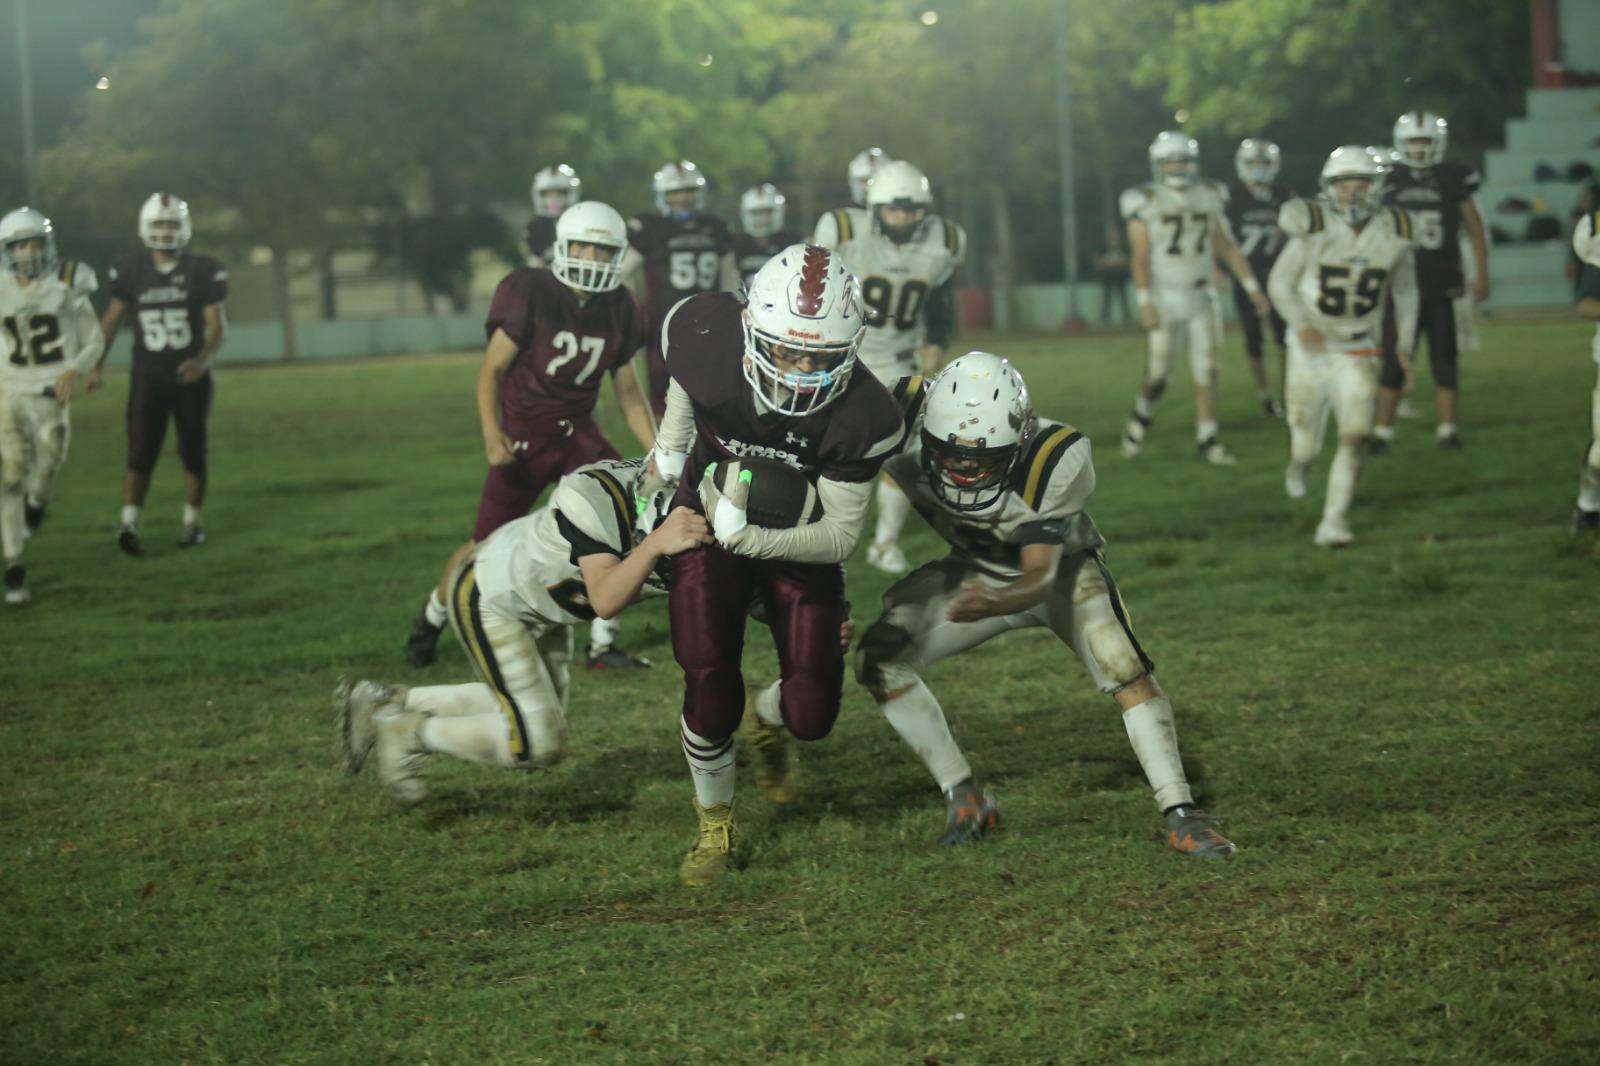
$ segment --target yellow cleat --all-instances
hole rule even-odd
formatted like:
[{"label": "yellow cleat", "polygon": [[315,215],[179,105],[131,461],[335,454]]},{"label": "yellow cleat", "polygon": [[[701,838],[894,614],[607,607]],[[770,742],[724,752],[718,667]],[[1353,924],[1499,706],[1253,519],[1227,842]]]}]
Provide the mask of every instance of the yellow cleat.
[{"label": "yellow cleat", "polygon": [[685,886],[697,887],[712,883],[733,865],[734,839],[733,803],[718,804],[706,809],[695,800],[695,808],[699,817],[699,837],[680,865],[680,880]]},{"label": "yellow cleat", "polygon": [[769,800],[774,804],[783,805],[793,802],[798,794],[798,754],[794,739],[784,727],[769,724],[760,718],[754,707],[754,695],[761,690],[752,689],[752,696],[744,717],[743,741],[751,751],[757,783]]}]

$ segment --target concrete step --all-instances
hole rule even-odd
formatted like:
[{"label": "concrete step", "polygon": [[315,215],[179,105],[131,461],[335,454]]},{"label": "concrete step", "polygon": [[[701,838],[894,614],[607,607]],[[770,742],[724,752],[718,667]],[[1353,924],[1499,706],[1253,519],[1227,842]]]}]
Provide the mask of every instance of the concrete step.
[{"label": "concrete step", "polygon": [[1593,141],[1600,135],[1600,117],[1572,120],[1532,119],[1512,119],[1506,125],[1506,150],[1511,152],[1563,156],[1596,151]]},{"label": "concrete step", "polygon": [[1530,120],[1548,119],[1557,121],[1589,118],[1600,126],[1600,86],[1554,90],[1548,89],[1532,89],[1527,91],[1526,97],[1527,103],[1526,114]]}]

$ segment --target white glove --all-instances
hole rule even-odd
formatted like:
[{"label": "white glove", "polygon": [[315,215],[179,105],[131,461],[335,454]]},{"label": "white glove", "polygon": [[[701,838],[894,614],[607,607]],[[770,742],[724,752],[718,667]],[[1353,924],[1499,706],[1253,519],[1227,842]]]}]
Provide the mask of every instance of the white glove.
[{"label": "white glove", "polygon": [[731,545],[749,525],[746,509],[750,485],[753,478],[752,471],[740,469],[733,492],[725,495],[716,486],[713,478],[714,464],[708,466],[700,484],[700,496],[716,539],[725,545]]}]

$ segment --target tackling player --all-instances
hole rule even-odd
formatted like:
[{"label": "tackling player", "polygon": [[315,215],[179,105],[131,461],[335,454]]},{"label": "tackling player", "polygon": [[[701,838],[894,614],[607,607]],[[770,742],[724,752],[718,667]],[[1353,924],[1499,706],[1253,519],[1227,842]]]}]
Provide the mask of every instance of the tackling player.
[{"label": "tackling player", "polygon": [[188,203],[170,193],[152,193],[140,208],[138,234],[149,252],[126,255],[116,260],[108,271],[110,302],[100,321],[106,350],[85,384],[88,392],[99,387],[103,364],[126,310],[133,308],[135,326],[127,417],[128,449],[118,541],[121,551],[134,556],[142,553],[141,514],[170,420],[175,428],[179,456],[184,472],[184,505],[178,546],[188,548],[205,543],[202,511],[208,476],[208,425],[214,390],[211,367],[227,333],[224,303],[228,293],[228,271],[217,259],[186,250],[193,234]]},{"label": "tackling player", "polygon": [[1217,465],[1231,465],[1237,460],[1219,441],[1216,402],[1218,341],[1212,278],[1214,255],[1226,265],[1248,297],[1256,316],[1268,316],[1271,306],[1230,234],[1218,188],[1199,177],[1199,144],[1183,133],[1165,130],[1154,139],[1148,151],[1154,182],[1124,191],[1119,203],[1126,225],[1141,324],[1148,334],[1148,359],[1144,377],[1123,436],[1121,453],[1130,459],[1139,453],[1153,419],[1155,405],[1165,390],[1172,352],[1185,346],[1195,386],[1197,459]]},{"label": "tackling player", "polygon": [[[1598,375],[1592,401],[1591,440],[1580,469],[1579,490],[1573,517],[1574,531],[1592,534],[1600,532],[1600,377]],[[1592,211],[1578,221],[1573,237],[1573,249],[1583,264],[1578,286],[1576,310],[1583,318],[1600,321],[1600,211]],[[1600,366],[1600,326],[1598,326],[1591,346],[1594,359]]]},{"label": "tackling player", "polygon": [[1400,346],[1414,352],[1420,334],[1426,334],[1435,396],[1438,447],[1458,451],[1462,444],[1457,428],[1459,338],[1457,334],[1455,300],[1466,287],[1458,235],[1463,229],[1471,245],[1474,271],[1471,293],[1477,302],[1488,299],[1487,243],[1482,220],[1472,197],[1482,181],[1479,173],[1466,165],[1444,161],[1449,128],[1443,118],[1428,112],[1406,112],[1394,125],[1394,147],[1401,157],[1387,178],[1389,202],[1405,209],[1413,221],[1419,301],[1418,319],[1411,336],[1394,336],[1394,323],[1385,322],[1384,354],[1371,454],[1380,455],[1389,452],[1405,374],[1392,353]]},{"label": "tackling player", "polygon": [[563,163],[545,167],[538,171],[532,181],[530,191],[534,214],[527,226],[525,236],[528,252],[527,265],[534,267],[549,267],[553,261],[553,248],[556,237],[555,223],[568,208],[581,201],[581,181],[571,166]]},{"label": "tackling player", "polygon": [[0,544],[4,557],[4,601],[17,606],[30,600],[22,544],[39,526],[53,497],[70,442],[70,408],[79,375],[89,375],[101,358],[105,342],[89,297],[97,286],[93,270],[79,262],[58,260],[52,222],[35,209],[24,207],[8,212],[0,221],[0,350],[5,356],[0,365]]},{"label": "tackling player", "polygon": [[[648,449],[654,440],[650,417],[632,374],[622,372],[646,343],[646,325],[637,302],[620,284],[620,261],[626,247],[627,226],[615,209],[591,200],[571,206],[558,221],[551,269],[520,267],[508,274],[497,287],[485,326],[488,341],[477,379],[477,404],[488,466],[472,540],[457,550],[413,625],[403,652],[414,667],[432,663],[441,631],[448,618],[446,578],[469,547],[505,524],[528,514],[552,481],[584,464],[620,457],[593,416],[602,380],[610,374],[617,401],[633,434]],[[590,669],[646,667],[650,663],[627,654],[616,643],[615,623],[596,622],[591,628],[587,660]]]},{"label": "tackling player", "polygon": [[504,524],[462,555],[447,578],[449,618],[479,680],[475,683],[410,688],[344,680],[335,692],[347,769],[354,774],[373,751],[379,779],[397,803],[413,804],[425,797],[424,770],[429,754],[442,753],[489,766],[531,770],[552,767],[564,755],[573,627],[581,621],[613,617],[638,598],[666,594],[656,566],[665,558],[710,541],[705,517],[681,506],[658,523],[661,498],[636,511],[635,498],[644,459],[604,461],[583,467],[561,479],[547,507]]},{"label": "tackling player", "polygon": [[[929,212],[932,200],[929,179],[911,163],[900,161],[883,164],[870,180],[867,195],[871,223],[863,228],[852,211],[838,210],[820,218],[814,243],[835,249],[860,281],[868,322],[858,361],[887,386],[915,373],[932,374],[939,367],[955,327],[953,275],[966,255],[966,235],[958,224]],[[908,562],[897,540],[911,505],[888,477],[879,480],[877,492],[878,515],[874,535],[866,556],[868,563],[891,574],[905,571]]]},{"label": "tackling player", "polygon": [[[839,711],[844,669],[839,633],[848,613],[842,563],[857,545],[877,468],[904,436],[900,409],[881,383],[855,366],[864,325],[858,284],[838,256],[821,246],[793,245],[758,271],[744,303],[731,293],[695,295],[672,310],[661,339],[673,380],[653,462],[662,479],[680,479],[675,501],[708,515],[716,542],[678,557],[668,606],[675,656],[686,676],[681,735],[694,782],[699,838],[680,866],[680,879],[690,885],[708,884],[726,870],[734,853],[734,735],[744,715],[746,694],[741,669],[747,607],[753,593],[763,593],[783,675],[770,700],[758,702],[756,728],[807,741],[828,735]],[[723,497],[702,470],[737,456],[779,460],[815,478],[823,515],[812,523],[789,530],[751,525],[738,491]]]},{"label": "tackling player", "polygon": [[[1279,208],[1292,194],[1277,181],[1282,156],[1277,143],[1249,137],[1241,142],[1235,154],[1235,180],[1224,188],[1227,217],[1241,251],[1258,283],[1267,277],[1285,238],[1278,226]],[[1280,419],[1284,417],[1283,403],[1271,387],[1264,359],[1264,325],[1268,320],[1280,355],[1285,349],[1285,321],[1274,307],[1266,320],[1257,314],[1249,294],[1237,280],[1232,286],[1235,308],[1244,339],[1249,366],[1265,415]]]},{"label": "tackling player", "polygon": [[801,239],[799,235],[784,228],[786,200],[781,191],[771,183],[760,183],[749,188],[741,195],[740,208],[741,232],[733,234],[733,250],[743,283],[747,287],[757,271],[774,255]]},{"label": "tackling player", "polygon": [[1284,479],[1290,498],[1305,497],[1307,468],[1320,452],[1327,416],[1332,412],[1340,441],[1329,474],[1323,515],[1313,537],[1319,547],[1340,548],[1354,540],[1345,517],[1352,499],[1366,438],[1372,427],[1377,375],[1375,363],[1386,296],[1391,295],[1403,345],[1394,354],[1404,378],[1410,375],[1410,349],[1404,338],[1413,337],[1418,308],[1411,221],[1402,208],[1380,208],[1384,171],[1381,161],[1363,146],[1342,146],[1330,154],[1321,171],[1321,200],[1291,200],[1282,207],[1279,225],[1290,238],[1268,280],[1272,299],[1289,324],[1287,382],[1290,458]]},{"label": "tackling player", "polygon": [[989,353],[972,352],[952,362],[924,388],[919,380],[906,384],[908,442],[885,465],[952,550],[945,558],[922,565],[885,592],[882,617],[862,634],[855,671],[901,738],[921,757],[947,798],[947,816],[941,844],[975,841],[999,822],[996,798],[975,783],[973,771],[951,734],[938,701],[920,677],[930,665],[1015,629],[1045,625],[1079,657],[1100,690],[1112,696],[1166,826],[1170,846],[1201,858],[1226,858],[1236,847],[1211,827],[1212,818],[1196,805],[1179,756],[1172,704],[1153,676],[1153,665],[1132,632],[1127,613],[1102,553],[1104,541],[1084,507],[1095,484],[1089,441],[1071,427],[1036,417],[1026,386],[1010,362]]},{"label": "tackling player", "polygon": [[660,332],[669,311],[680,301],[695,294],[720,290],[735,291],[740,287],[740,277],[733,250],[733,238],[725,222],[705,211],[706,178],[692,162],[685,160],[665,164],[652,177],[657,213],[642,213],[629,221],[629,244],[637,255],[629,257],[629,287],[640,296],[647,312],[649,345],[647,361],[651,407],[658,417],[664,411],[669,375],[662,356]]}]

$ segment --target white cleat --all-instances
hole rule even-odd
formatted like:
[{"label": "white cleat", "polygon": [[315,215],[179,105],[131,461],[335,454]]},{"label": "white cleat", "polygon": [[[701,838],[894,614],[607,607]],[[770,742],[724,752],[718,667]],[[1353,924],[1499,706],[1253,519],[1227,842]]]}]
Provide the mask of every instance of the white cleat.
[{"label": "white cleat", "polygon": [[1237,462],[1236,458],[1217,438],[1212,438],[1196,445],[1196,458],[1211,465],[1226,466],[1234,466]]},{"label": "white cleat", "polygon": [[360,771],[374,745],[377,736],[374,720],[375,712],[391,703],[403,704],[405,690],[366,680],[347,678],[341,678],[334,692],[334,706],[345,768],[352,774]]},{"label": "white cleat", "polygon": [[908,561],[897,541],[881,542],[875,541],[869,545],[866,556],[868,564],[889,574],[899,574],[908,570]]},{"label": "white cleat", "polygon": [[429,753],[420,745],[419,726],[426,716],[419,712],[403,710],[403,702],[390,701],[378,709],[371,718],[376,737],[373,749],[378,777],[393,799],[402,806],[412,806],[424,799],[427,791],[423,778]]},{"label": "white cleat", "polygon": [[1298,500],[1305,497],[1308,491],[1306,467],[1302,464],[1291,462],[1285,468],[1285,490],[1289,498]]},{"label": "white cleat", "polygon": [[1319,547],[1337,549],[1345,547],[1353,542],[1353,534],[1344,520],[1332,520],[1324,519],[1318,526],[1314,535],[1314,544]]},{"label": "white cleat", "polygon": [[1141,450],[1146,431],[1146,426],[1134,418],[1130,418],[1126,425],[1121,442],[1121,454],[1126,459],[1136,458]]}]

